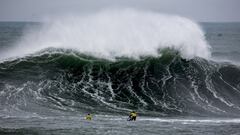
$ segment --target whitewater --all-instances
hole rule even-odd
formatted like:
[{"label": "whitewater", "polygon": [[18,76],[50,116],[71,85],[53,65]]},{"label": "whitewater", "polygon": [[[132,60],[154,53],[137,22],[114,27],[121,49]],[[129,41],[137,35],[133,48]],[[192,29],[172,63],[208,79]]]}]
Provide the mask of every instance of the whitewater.
[{"label": "whitewater", "polygon": [[114,59],[117,57],[123,57],[138,58],[141,56],[159,56],[159,50],[167,48],[178,50],[184,58],[192,58],[196,56],[205,58],[209,58],[211,54],[210,51],[210,47],[205,39],[204,34],[198,25],[192,21],[186,18],[161,14],[150,12],[138,11],[128,9],[130,10],[117,10],[103,11],[93,14],[82,16],[67,16],[60,18],[50,19],[39,29],[30,32],[30,29],[18,45],[18,46],[12,49],[6,54],[1,54],[2,59],[13,56],[20,56],[33,53],[50,47],[57,48],[72,49],[85,54],[92,55],[99,58]]},{"label": "whitewater", "polygon": [[[165,135],[176,134],[194,134],[198,135],[205,134],[232,134],[237,135],[239,131],[240,103],[240,83],[239,52],[240,23],[198,23],[186,18],[174,15],[170,15],[154,12],[130,9],[123,10],[105,10],[93,13],[78,15],[66,15],[53,18],[49,18],[42,22],[35,23],[31,22],[0,22],[0,133],[7,134],[116,134],[144,134],[161,134]],[[137,121],[133,122],[126,121],[131,110],[138,111]],[[88,112],[93,115],[93,121],[87,121],[83,118]]]}]

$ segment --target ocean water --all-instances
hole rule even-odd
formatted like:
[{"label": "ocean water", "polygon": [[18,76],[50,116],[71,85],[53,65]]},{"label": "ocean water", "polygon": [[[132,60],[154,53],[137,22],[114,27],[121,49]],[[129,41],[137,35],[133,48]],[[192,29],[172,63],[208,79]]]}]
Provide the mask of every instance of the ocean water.
[{"label": "ocean water", "polygon": [[[78,17],[54,20],[50,24],[26,22],[0,22],[0,134],[41,134],[45,135],[52,134],[60,135],[65,134],[82,134],[93,135],[97,134],[116,135],[130,134],[143,135],[148,134],[173,135],[192,135],[236,135],[240,134],[240,70],[239,66],[240,46],[240,23],[196,23],[185,18],[132,11],[119,12],[117,17],[115,12],[105,12],[85,17]],[[128,115],[133,110],[138,112],[137,121],[127,121]],[[88,112],[93,115],[93,121],[87,121],[83,118]]]}]

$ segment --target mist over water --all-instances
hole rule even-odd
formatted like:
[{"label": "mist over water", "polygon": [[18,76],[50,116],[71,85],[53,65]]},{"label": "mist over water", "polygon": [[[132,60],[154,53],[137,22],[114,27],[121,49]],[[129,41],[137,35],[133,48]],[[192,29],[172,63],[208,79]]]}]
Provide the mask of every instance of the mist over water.
[{"label": "mist over water", "polygon": [[170,48],[178,51],[185,58],[189,59],[195,57],[209,58],[211,54],[210,47],[206,41],[202,30],[196,23],[188,19],[181,17],[162,14],[151,12],[127,9],[125,10],[108,10],[81,16],[68,16],[51,19],[44,23],[43,26],[35,30],[27,31],[21,41],[17,43],[17,47],[13,47],[8,53],[1,52],[1,58],[16,57],[20,57],[27,54],[32,54],[43,49],[50,48],[57,48],[72,49],[78,52],[101,58],[109,59],[113,60],[117,57],[128,57],[137,59],[141,56],[157,56],[161,55],[158,51],[166,48]]}]

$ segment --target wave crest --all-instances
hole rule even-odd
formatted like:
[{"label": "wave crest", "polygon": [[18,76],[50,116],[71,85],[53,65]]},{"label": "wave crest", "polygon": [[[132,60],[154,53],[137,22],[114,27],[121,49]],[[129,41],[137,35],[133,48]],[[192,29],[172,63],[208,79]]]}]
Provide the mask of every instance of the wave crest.
[{"label": "wave crest", "polygon": [[190,59],[196,56],[198,57],[209,58],[211,54],[210,51],[210,47],[206,41],[202,30],[196,23],[188,19],[182,17],[166,15],[152,12],[140,11],[129,9],[125,10],[108,10],[87,15],[77,16],[71,16],[52,19],[48,22],[43,24],[43,27],[37,30],[27,33],[16,48],[12,49],[6,56],[13,55],[21,56],[25,54],[34,53],[39,50],[51,47],[58,48],[73,49],[85,54],[101,58],[114,59],[117,57],[125,57],[138,58],[141,56],[159,56],[159,50],[167,48],[171,48],[179,51],[182,57]]}]

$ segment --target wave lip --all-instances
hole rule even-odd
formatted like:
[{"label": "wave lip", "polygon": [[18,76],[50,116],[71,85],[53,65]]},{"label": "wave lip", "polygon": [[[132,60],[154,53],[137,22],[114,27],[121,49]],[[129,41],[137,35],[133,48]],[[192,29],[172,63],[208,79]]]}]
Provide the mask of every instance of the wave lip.
[{"label": "wave lip", "polygon": [[83,16],[71,16],[53,19],[43,24],[42,28],[26,33],[26,34],[19,43],[17,47],[13,48],[10,52],[1,55],[1,57],[21,56],[27,54],[51,47],[58,48],[73,49],[82,53],[95,56],[100,58],[113,59],[117,57],[123,57],[138,58],[142,56],[159,56],[159,50],[167,48],[171,48],[179,51],[182,56],[190,59],[196,56],[198,57],[209,58],[211,54],[210,47],[206,41],[202,30],[196,23],[188,19],[182,17],[166,15],[147,11],[141,11],[130,9],[124,10],[107,10]]}]

